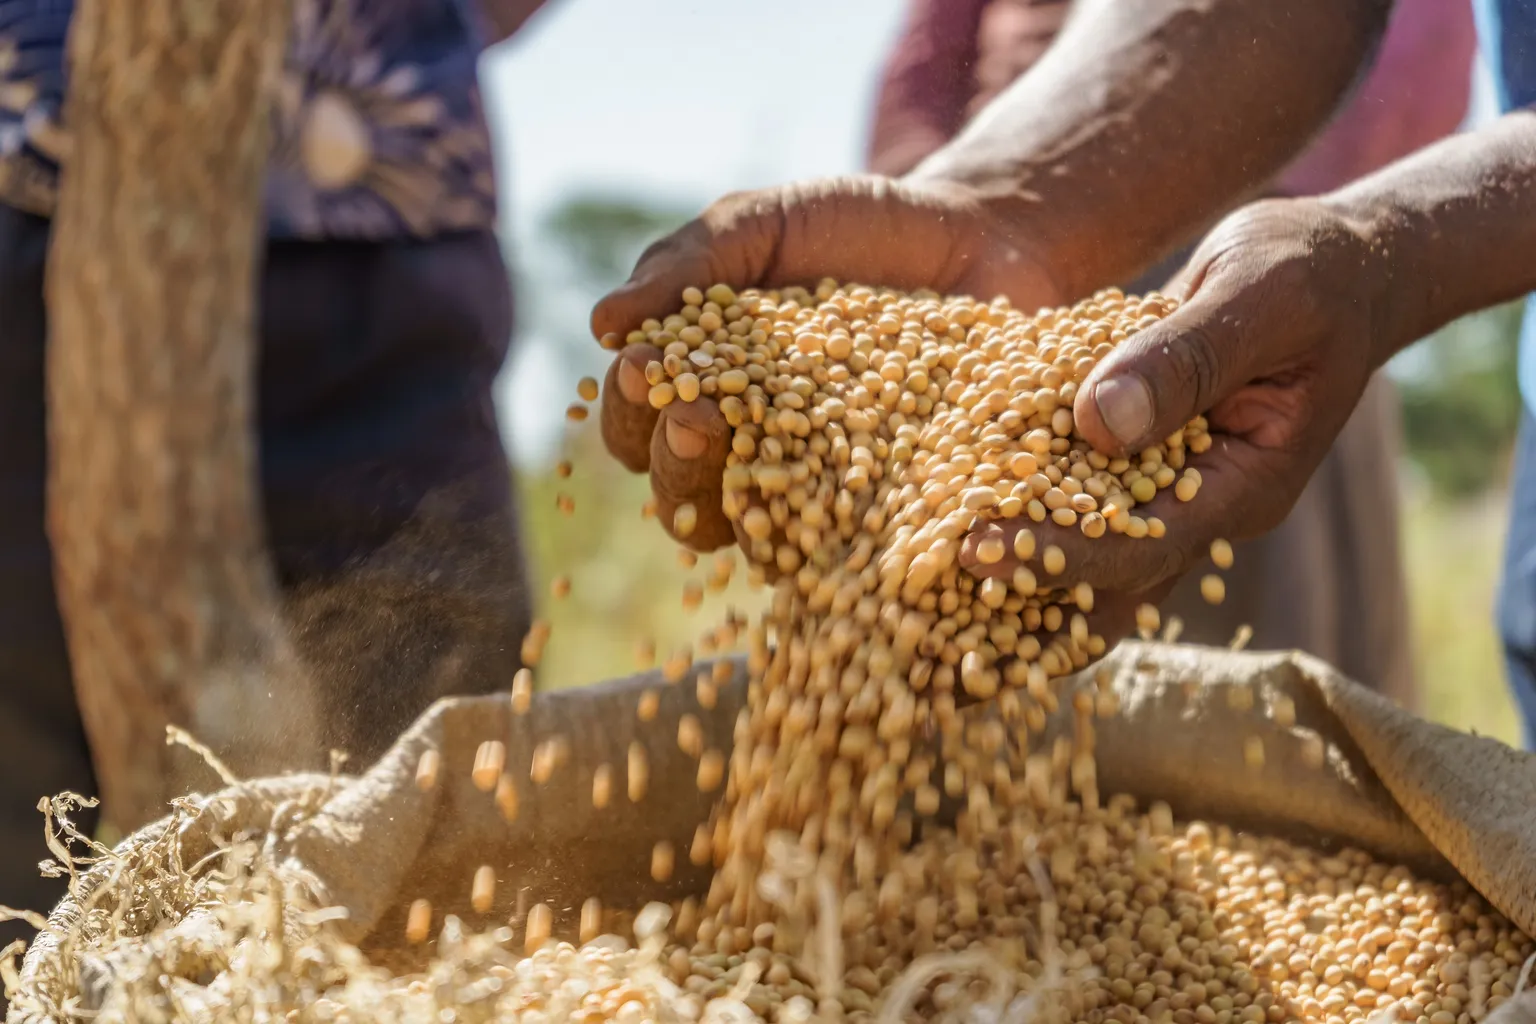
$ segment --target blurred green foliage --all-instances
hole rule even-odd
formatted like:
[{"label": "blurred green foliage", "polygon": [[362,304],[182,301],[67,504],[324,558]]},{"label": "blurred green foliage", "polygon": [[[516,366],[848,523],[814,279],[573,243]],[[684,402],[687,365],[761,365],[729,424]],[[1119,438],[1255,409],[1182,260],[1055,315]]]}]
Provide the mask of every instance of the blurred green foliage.
[{"label": "blurred green foliage", "polygon": [[1515,369],[1522,303],[1513,303],[1464,318],[1418,344],[1408,355],[1400,381],[1405,449],[1437,494],[1446,497],[1472,497],[1503,486],[1521,407]]},{"label": "blurred green foliage", "polygon": [[540,225],[540,234],[563,258],[569,270],[599,287],[608,288],[625,279],[645,247],[674,230],[689,219],[692,214],[672,205],[661,206],[645,198],[586,194],[572,197],[550,213]]},{"label": "blurred green foliage", "polygon": [[589,332],[589,314],[594,303],[608,291],[626,279],[645,247],[687,221],[693,212],[677,206],[659,204],[647,198],[622,195],[579,194],[564,202],[536,225],[529,246],[512,254],[517,269],[519,334],[543,344],[558,376],[548,382],[557,389],[573,388],[578,377],[589,374],[601,377],[611,357],[595,343]]},{"label": "blurred green foliage", "polygon": [[1490,491],[1481,498],[1451,501],[1432,491],[1404,502],[1402,545],[1408,588],[1417,684],[1420,689],[1421,713],[1429,719],[1513,743],[1519,743],[1519,721],[1507,683],[1493,617],[1493,595],[1501,559],[1508,508],[1502,494]]}]

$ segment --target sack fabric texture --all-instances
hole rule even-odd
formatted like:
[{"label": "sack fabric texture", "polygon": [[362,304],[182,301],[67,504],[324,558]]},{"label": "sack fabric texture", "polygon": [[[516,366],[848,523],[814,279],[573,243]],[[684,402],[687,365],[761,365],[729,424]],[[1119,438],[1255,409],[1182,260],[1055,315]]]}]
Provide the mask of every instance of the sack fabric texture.
[{"label": "sack fabric texture", "polygon": [[[68,1001],[89,1009],[108,989],[114,964],[90,948],[91,929],[71,929],[85,914],[118,914],[131,893],[134,860],[173,841],[182,864],[192,865],[241,834],[258,836],[307,891],[309,905],[342,908],[345,916],[320,924],[314,914],[284,922],[291,931],[333,927],[366,949],[399,945],[410,903],[421,898],[473,929],[492,928],[535,901],[552,907],[556,936],[574,934],[582,900],[595,895],[611,908],[703,891],[709,875],[680,856],[676,876],[660,886],[649,875],[650,850],[664,838],[684,852],[718,795],[698,792],[695,760],[678,750],[676,725],[683,713],[698,716],[708,745],[729,753],[734,725],[747,700],[746,668],[739,662],[712,710],[699,707],[692,686],[667,685],[656,672],[589,687],[539,694],[523,715],[503,696],[444,699],[425,713],[367,773],[357,777],[311,775],[252,781],[183,802],[174,814],[136,833],[81,877],[25,957],[10,1024],[42,1024]],[[1118,715],[1096,721],[1099,792],[1169,802],[1176,815],[1292,838],[1326,848],[1348,845],[1441,879],[1463,878],[1528,935],[1536,929],[1536,758],[1495,741],[1426,722],[1308,656],[1127,642],[1097,666],[1068,680],[1048,731],[1072,729],[1069,693],[1108,672],[1120,699]],[[472,780],[476,751],[488,739],[506,744],[506,771],[519,788],[518,810],[511,822]],[[530,781],[529,767],[539,742],[558,735],[568,740],[567,757],[542,786]],[[501,879],[495,904],[482,914],[469,907],[472,875],[489,863]],[[645,750],[650,782],[638,801],[627,796],[626,768],[632,743]],[[603,810],[592,807],[592,773],[604,763],[613,771],[613,799]],[[646,689],[659,690],[662,706],[653,721],[639,722],[635,704]],[[418,786],[418,765],[429,750],[440,758],[436,785]],[[1295,705],[1294,724],[1280,725],[1266,711],[1285,697]],[[1257,735],[1265,746],[1262,768],[1246,764],[1243,744]],[[1251,688],[1253,706],[1231,699],[1234,686]],[[199,928],[195,909],[176,927]],[[1327,755],[1320,766],[1312,755],[1320,740]],[[995,714],[982,704],[967,714]]]}]

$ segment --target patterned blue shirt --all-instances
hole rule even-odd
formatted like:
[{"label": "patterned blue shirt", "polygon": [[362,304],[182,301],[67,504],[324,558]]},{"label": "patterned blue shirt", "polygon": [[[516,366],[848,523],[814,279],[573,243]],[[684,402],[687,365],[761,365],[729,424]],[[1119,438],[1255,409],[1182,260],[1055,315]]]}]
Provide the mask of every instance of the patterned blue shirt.
[{"label": "patterned blue shirt", "polygon": [[[1482,52],[1490,70],[1501,112],[1536,105],[1536,0],[1473,0]],[[1536,303],[1527,299],[1519,346],[1517,378],[1523,402],[1529,411],[1536,414]]]},{"label": "patterned blue shirt", "polygon": [[[294,23],[277,99],[265,197],[270,237],[367,239],[493,227],[496,214],[491,148],[476,75],[479,53],[501,37],[494,24],[494,0],[293,0]],[[60,118],[65,89],[65,36],[75,0],[0,0],[0,201],[44,216],[52,213],[65,131]]]}]

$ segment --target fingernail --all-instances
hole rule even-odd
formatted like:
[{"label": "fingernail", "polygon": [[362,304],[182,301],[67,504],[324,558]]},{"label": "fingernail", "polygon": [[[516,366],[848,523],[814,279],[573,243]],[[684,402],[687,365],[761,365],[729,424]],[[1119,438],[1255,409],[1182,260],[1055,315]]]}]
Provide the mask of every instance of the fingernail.
[{"label": "fingernail", "polygon": [[672,419],[667,419],[665,426],[665,435],[668,446],[676,457],[686,460],[697,459],[704,454],[708,446],[708,440],[703,434]]},{"label": "fingernail", "polygon": [[637,404],[647,402],[650,388],[642,369],[629,359],[622,358],[617,373],[620,392],[627,401]]},{"label": "fingernail", "polygon": [[1154,409],[1149,387],[1139,375],[1131,373],[1099,381],[1094,390],[1094,402],[1107,428],[1122,445],[1128,448],[1140,441],[1152,425]]}]

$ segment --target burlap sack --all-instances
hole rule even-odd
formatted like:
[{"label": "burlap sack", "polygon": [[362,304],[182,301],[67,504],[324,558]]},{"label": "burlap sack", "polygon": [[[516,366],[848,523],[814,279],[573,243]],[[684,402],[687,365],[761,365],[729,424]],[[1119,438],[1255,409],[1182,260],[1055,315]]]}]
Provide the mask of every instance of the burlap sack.
[{"label": "burlap sack", "polygon": [[[712,711],[699,708],[691,686],[668,686],[655,674],[542,696],[520,717],[505,698],[448,699],[431,708],[368,773],[358,778],[293,777],[240,785],[199,801],[124,841],[115,860],[89,872],[24,959],[21,997],[10,1009],[11,1023],[50,1021],[67,1001],[89,1010],[108,988],[114,965],[79,943],[59,943],[86,906],[111,912],[126,889],[123,866],[174,841],[183,864],[192,864],[242,830],[253,831],[303,880],[311,905],[344,907],[346,919],[328,924],[368,949],[397,945],[409,903],[421,897],[475,929],[503,923],[520,908],[542,900],[554,909],[556,934],[573,933],[581,900],[594,894],[613,907],[702,889],[705,874],[688,866],[684,851],[712,803],[695,785],[696,762],[678,750],[675,725],[685,712],[698,716],[710,746],[729,752],[734,722],[747,694],[739,664]],[[1305,656],[1128,644],[1068,687],[1092,686],[1094,672],[1111,672],[1121,713],[1097,724],[1100,791],[1168,801],[1179,814],[1330,845],[1348,844],[1436,876],[1460,875],[1527,933],[1536,933],[1536,759],[1501,744],[1424,722]],[[521,807],[510,824],[470,778],[476,749],[487,738],[505,741]],[[528,769],[538,741],[560,734],[570,741],[570,758],[543,787],[531,782]],[[495,907],[481,915],[468,906],[472,875],[489,863],[501,878]],[[677,844],[679,872],[665,887],[649,879],[649,850],[662,838]],[[626,760],[632,742],[645,749],[651,778],[641,800],[626,795]],[[602,762],[614,766],[614,799],[603,811],[592,808],[592,772]],[[428,749],[441,754],[440,781],[426,792],[416,785],[417,764]],[[647,687],[661,691],[661,712],[649,723],[638,722],[635,704]],[[1280,695],[1295,702],[1295,725],[1282,729],[1263,712]],[[1267,753],[1261,769],[1244,764],[1243,742],[1260,735]],[[1235,684],[1253,687],[1255,708],[1237,711],[1228,698]],[[1319,736],[1326,745],[1326,763],[1309,763],[1302,751]],[[194,943],[200,926],[196,910],[182,923]]]}]

